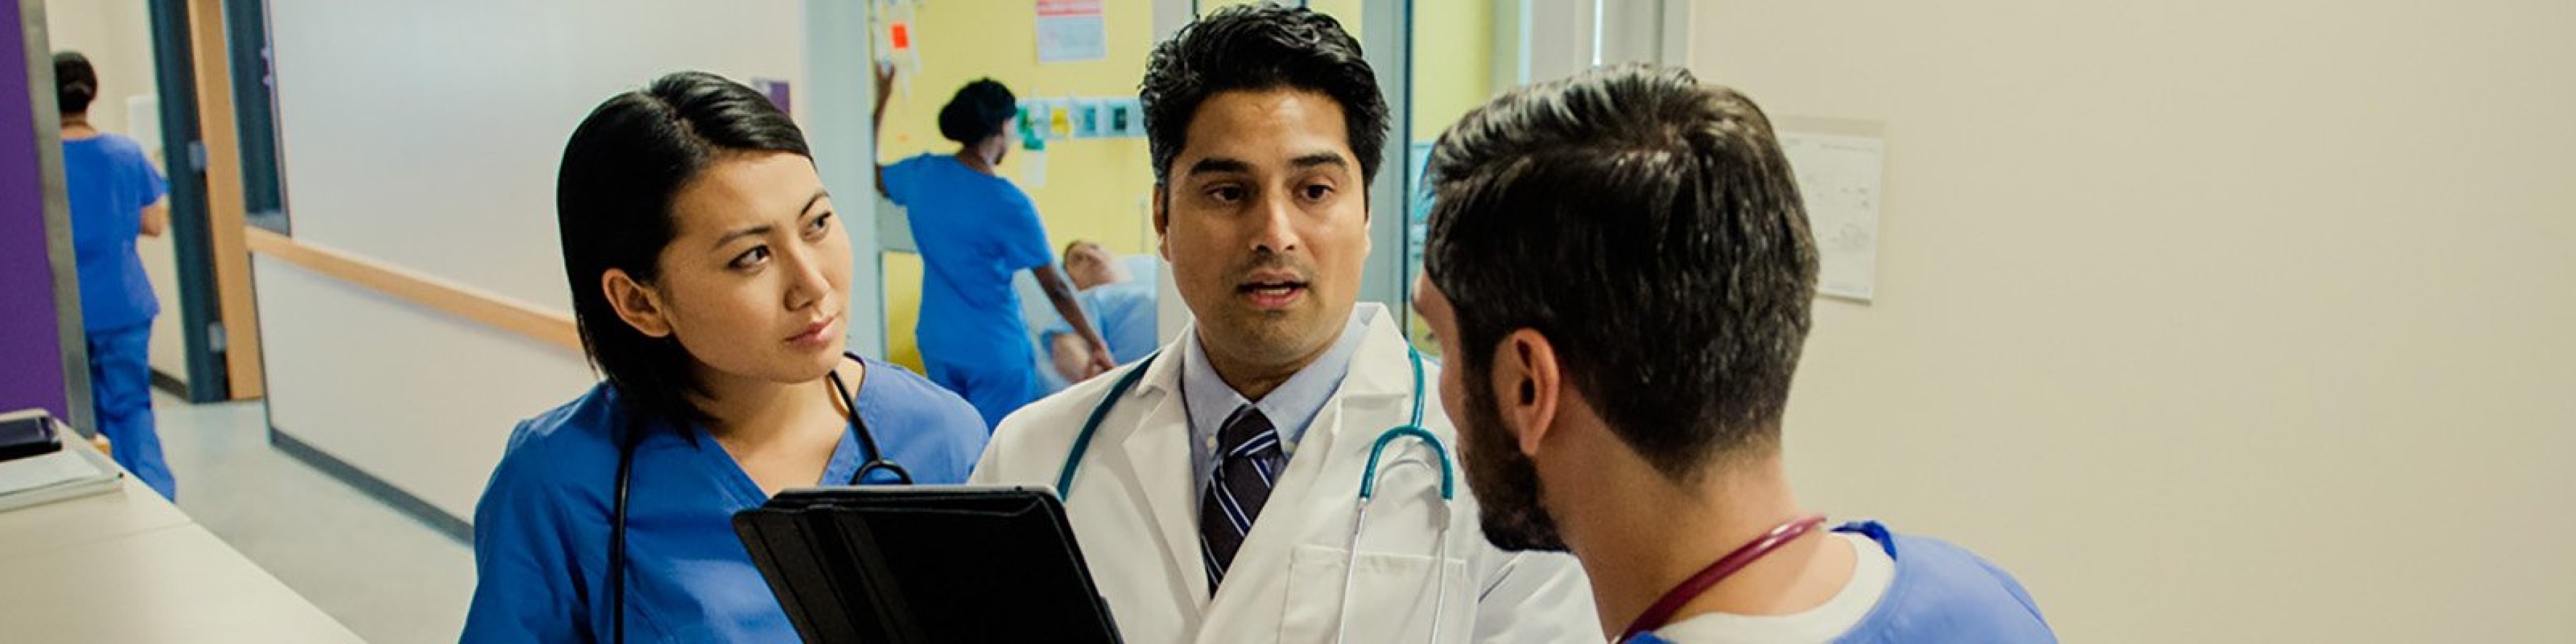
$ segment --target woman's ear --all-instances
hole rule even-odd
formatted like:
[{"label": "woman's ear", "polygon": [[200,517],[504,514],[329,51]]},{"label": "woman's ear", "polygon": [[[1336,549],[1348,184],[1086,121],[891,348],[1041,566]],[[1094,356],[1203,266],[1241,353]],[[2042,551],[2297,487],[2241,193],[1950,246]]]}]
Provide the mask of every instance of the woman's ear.
[{"label": "woman's ear", "polygon": [[998,163],[1007,156],[1009,148],[1012,144],[1012,132],[1006,127],[1001,131],[986,139],[980,151],[991,163]]},{"label": "woman's ear", "polygon": [[634,279],[624,269],[610,269],[603,274],[601,286],[609,302],[621,319],[647,337],[661,338],[668,337],[673,332],[660,293]]}]

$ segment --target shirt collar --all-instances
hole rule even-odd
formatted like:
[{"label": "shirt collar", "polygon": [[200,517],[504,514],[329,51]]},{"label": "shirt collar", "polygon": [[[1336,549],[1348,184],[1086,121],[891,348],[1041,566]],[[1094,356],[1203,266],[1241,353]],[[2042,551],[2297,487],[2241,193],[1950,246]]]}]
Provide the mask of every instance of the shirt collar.
[{"label": "shirt collar", "polygon": [[1331,348],[1256,403],[1248,400],[1221,379],[1213,368],[1196,332],[1187,334],[1179,378],[1193,442],[1213,441],[1224,421],[1239,407],[1251,403],[1274,424],[1285,452],[1293,452],[1297,443],[1348,375],[1351,363],[1367,332],[1367,310],[1355,309]]}]

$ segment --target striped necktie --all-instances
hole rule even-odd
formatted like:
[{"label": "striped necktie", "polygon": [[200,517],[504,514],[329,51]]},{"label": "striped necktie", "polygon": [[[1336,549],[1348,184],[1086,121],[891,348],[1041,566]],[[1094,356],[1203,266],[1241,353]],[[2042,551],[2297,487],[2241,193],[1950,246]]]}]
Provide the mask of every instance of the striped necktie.
[{"label": "striped necktie", "polygon": [[1200,511],[1201,537],[1210,591],[1213,595],[1268,499],[1277,476],[1282,472],[1285,458],[1276,430],[1267,417],[1252,405],[1239,408],[1220,429],[1218,439],[1221,456],[1204,491]]}]

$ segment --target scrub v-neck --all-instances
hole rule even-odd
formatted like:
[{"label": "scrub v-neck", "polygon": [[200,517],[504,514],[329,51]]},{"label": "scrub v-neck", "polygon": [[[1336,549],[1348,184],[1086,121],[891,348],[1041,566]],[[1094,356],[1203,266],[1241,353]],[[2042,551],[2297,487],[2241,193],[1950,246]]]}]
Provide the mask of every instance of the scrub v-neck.
[{"label": "scrub v-neck", "polygon": [[[722,445],[709,436],[704,440],[694,441],[697,458],[718,488],[722,490],[742,508],[755,507],[766,503],[770,498]],[[845,424],[822,475],[813,485],[818,486],[848,485],[859,464],[854,424]],[[863,400],[871,379],[862,376],[858,388],[850,397]],[[855,413],[864,419],[868,406],[861,404]],[[865,361],[857,361],[866,369]]]}]

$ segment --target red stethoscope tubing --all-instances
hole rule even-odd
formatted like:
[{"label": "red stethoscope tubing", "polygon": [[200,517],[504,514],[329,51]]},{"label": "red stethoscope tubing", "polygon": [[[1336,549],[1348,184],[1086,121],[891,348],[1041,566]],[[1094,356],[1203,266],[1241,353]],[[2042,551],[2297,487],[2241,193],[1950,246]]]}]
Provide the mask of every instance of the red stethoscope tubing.
[{"label": "red stethoscope tubing", "polygon": [[1682,607],[1722,581],[1753,563],[1773,553],[1798,538],[1817,529],[1826,519],[1819,513],[1780,524],[1767,533],[1725,555],[1670,590],[1631,623],[1613,642],[1626,642],[1637,635],[1665,626]]}]

